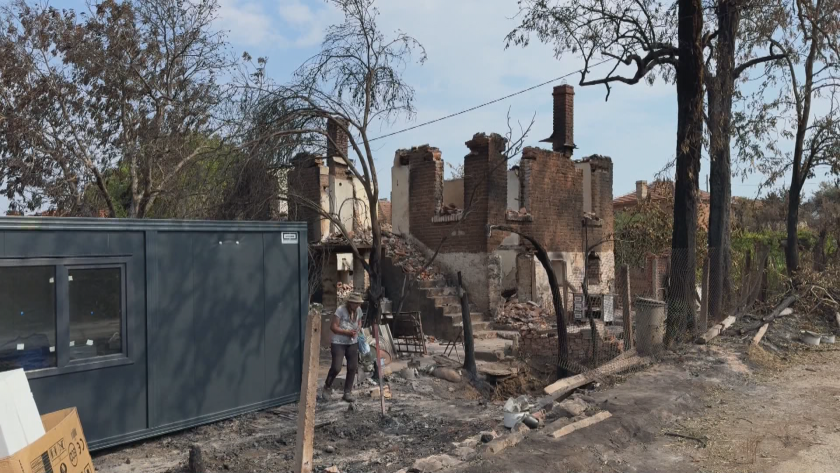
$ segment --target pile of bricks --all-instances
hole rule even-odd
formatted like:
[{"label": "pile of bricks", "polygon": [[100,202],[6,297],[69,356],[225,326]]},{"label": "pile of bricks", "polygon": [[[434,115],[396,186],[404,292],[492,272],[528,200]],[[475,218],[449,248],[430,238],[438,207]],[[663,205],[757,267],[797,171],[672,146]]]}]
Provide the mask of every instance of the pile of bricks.
[{"label": "pile of bricks", "polygon": [[425,268],[427,260],[421,251],[413,246],[409,241],[394,235],[395,236],[385,237],[382,241],[386,256],[390,258],[394,264],[402,268],[403,272],[415,275],[416,279],[421,280],[434,280],[443,279],[443,274],[433,265]]},{"label": "pile of bricks", "polygon": [[537,304],[533,302],[523,303],[509,301],[505,303],[504,309],[496,318],[496,322],[501,325],[509,326],[518,330],[522,333],[537,334],[541,331],[548,330],[551,326],[552,315]]},{"label": "pile of bricks", "polygon": [[348,283],[336,282],[336,288],[337,298],[339,302],[343,302],[349,295],[353,291],[354,287],[352,283]]},{"label": "pile of bricks", "polygon": [[[352,230],[348,230],[348,235],[356,245],[370,245],[372,241],[372,233],[370,229],[365,229],[367,230],[357,232]],[[343,244],[347,243],[347,240],[341,232],[334,232],[326,237],[323,241],[323,243],[332,244]]]},{"label": "pile of bricks", "polygon": [[443,206],[442,206],[440,211],[440,215],[453,215],[458,214],[462,212],[462,209],[458,208],[456,205],[452,204],[448,204]]}]

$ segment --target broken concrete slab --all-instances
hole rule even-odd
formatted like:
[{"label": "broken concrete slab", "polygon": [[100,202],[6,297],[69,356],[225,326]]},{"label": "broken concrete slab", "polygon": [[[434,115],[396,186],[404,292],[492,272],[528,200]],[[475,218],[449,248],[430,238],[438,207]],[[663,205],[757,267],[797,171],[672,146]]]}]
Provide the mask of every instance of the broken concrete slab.
[{"label": "broken concrete slab", "polygon": [[450,382],[457,383],[461,382],[461,375],[455,370],[451,368],[439,366],[435,368],[432,374],[436,377]]},{"label": "broken concrete slab", "polygon": [[409,471],[420,473],[431,473],[440,471],[446,468],[450,468],[459,465],[462,461],[445,454],[440,455],[435,455],[421,459],[416,460]]},{"label": "broken concrete slab", "polygon": [[452,453],[461,461],[469,461],[475,458],[477,455],[475,448],[465,447],[459,447]]},{"label": "broken concrete slab", "polygon": [[570,418],[571,417],[575,417],[583,415],[590,406],[588,403],[580,399],[571,398],[563,401],[558,404],[556,404],[552,410],[552,414],[559,416]]}]

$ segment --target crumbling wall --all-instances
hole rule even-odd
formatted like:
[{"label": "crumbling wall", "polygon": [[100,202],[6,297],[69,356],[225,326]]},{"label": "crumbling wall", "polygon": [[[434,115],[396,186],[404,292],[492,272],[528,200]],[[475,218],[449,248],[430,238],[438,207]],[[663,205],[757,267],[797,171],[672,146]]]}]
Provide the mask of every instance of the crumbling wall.
[{"label": "crumbling wall", "polygon": [[309,242],[318,241],[329,234],[329,223],[316,211],[302,202],[322,203],[322,195],[330,186],[330,178],[326,167],[321,166],[321,161],[313,157],[300,157],[293,168],[289,170],[287,175],[288,181],[289,219],[296,221],[303,221],[307,223]]},{"label": "crumbling wall", "polygon": [[394,164],[391,171],[392,177],[391,203],[392,207],[391,215],[392,227],[393,232],[399,235],[407,235],[410,233],[409,218],[409,179],[410,169],[408,165],[408,159],[404,155],[404,150],[398,150],[395,154]]}]

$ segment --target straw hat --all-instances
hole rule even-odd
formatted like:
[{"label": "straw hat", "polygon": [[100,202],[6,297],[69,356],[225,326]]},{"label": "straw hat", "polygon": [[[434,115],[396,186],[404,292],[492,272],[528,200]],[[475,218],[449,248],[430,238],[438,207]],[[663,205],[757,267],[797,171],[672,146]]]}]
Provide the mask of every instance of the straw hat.
[{"label": "straw hat", "polygon": [[363,298],[361,294],[357,292],[351,292],[347,297],[346,302],[361,304],[364,302]]}]

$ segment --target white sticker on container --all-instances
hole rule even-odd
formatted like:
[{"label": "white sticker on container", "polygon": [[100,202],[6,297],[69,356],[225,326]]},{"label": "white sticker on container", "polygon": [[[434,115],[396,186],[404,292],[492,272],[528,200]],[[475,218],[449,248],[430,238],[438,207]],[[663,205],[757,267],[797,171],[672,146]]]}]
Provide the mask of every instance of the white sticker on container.
[{"label": "white sticker on container", "polygon": [[75,345],[75,341],[70,341],[69,344],[70,347],[74,347]]},{"label": "white sticker on container", "polygon": [[298,233],[296,232],[283,232],[282,235],[282,244],[297,244],[298,242]]},{"label": "white sticker on container", "polygon": [[54,283],[54,277],[52,277],[49,279],[49,283],[52,284]]},{"label": "white sticker on container", "polygon": [[69,277],[68,275],[68,280],[71,281],[73,281],[73,277],[71,274]]},{"label": "white sticker on container", "polygon": [[51,353],[55,352],[55,347],[53,346],[51,346],[50,345],[49,350]]},{"label": "white sticker on container", "polygon": [[17,350],[24,350],[24,344],[17,344]]},{"label": "white sticker on container", "polygon": [[86,343],[87,346],[93,346],[94,342],[92,341],[94,340],[88,339]]}]

